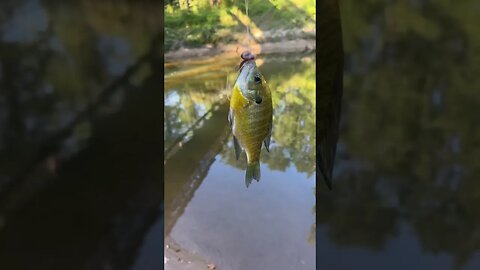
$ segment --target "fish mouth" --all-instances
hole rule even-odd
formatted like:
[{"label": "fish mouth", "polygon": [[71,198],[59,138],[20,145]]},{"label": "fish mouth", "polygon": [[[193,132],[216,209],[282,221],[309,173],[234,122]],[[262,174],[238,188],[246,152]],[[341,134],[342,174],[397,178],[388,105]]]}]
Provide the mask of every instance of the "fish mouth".
[{"label": "fish mouth", "polygon": [[243,94],[247,89],[247,79],[254,70],[256,66],[256,64],[254,60],[244,60],[241,67],[239,71],[239,74],[237,78],[237,82],[239,87]]},{"label": "fish mouth", "polygon": [[239,71],[241,71],[244,65],[247,61],[253,61],[249,59],[245,59],[244,61],[243,59],[239,66]]},{"label": "fish mouth", "polygon": [[255,60],[253,59],[246,59],[242,61],[239,68],[239,72],[241,73],[245,67],[249,68],[253,68],[256,64],[255,65]]}]

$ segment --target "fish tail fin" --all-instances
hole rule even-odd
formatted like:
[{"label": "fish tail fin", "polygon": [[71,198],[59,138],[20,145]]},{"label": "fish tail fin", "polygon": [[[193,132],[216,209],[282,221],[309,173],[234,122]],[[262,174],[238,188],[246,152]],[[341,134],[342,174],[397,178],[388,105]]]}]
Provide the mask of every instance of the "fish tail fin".
[{"label": "fish tail fin", "polygon": [[260,179],[260,163],[258,160],[257,162],[251,163],[250,162],[247,166],[245,180],[245,182],[248,189],[248,187],[254,178],[258,182]]}]

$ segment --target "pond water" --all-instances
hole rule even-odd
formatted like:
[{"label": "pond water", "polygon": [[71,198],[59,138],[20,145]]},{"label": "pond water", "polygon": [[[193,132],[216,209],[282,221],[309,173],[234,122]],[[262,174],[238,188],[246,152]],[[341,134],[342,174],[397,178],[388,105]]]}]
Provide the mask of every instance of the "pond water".
[{"label": "pond water", "polygon": [[[262,151],[262,179],[246,188],[244,180],[245,157],[235,160],[227,120],[227,103],[239,58],[222,57],[165,63],[166,77],[161,74],[163,59],[159,37],[163,4],[150,1],[68,1],[1,0],[0,19],[0,269],[160,269],[163,265],[162,251],[166,244],[173,248],[177,247],[202,262],[216,264],[219,269],[314,269],[316,265],[320,269],[480,269],[480,128],[478,121],[480,78],[480,33],[478,25],[479,3],[475,0],[453,1],[410,1],[342,0],[340,6],[343,34],[331,24],[321,25],[316,34],[335,33],[342,36],[345,55],[344,82],[340,135],[333,179],[333,191],[326,189],[323,181],[315,182],[315,130],[324,123],[315,119],[314,111],[324,107],[312,101],[322,93],[313,91],[320,81],[333,79],[325,69],[315,69],[315,64],[334,52],[317,43],[317,51],[323,58],[308,54],[274,55],[259,56],[258,62],[274,93],[275,116],[271,152]],[[165,103],[163,139],[160,121],[161,103]],[[317,6],[323,19],[334,12]],[[339,49],[343,44],[332,42],[331,47]]]},{"label": "pond water", "polygon": [[[9,0],[0,2],[0,269],[129,269],[137,259],[137,253],[145,234],[154,223],[161,210],[163,189],[163,158],[161,120],[162,89],[163,81],[161,71],[163,60],[159,38],[162,19],[159,15],[164,7],[161,2],[129,1],[68,1]],[[155,259],[161,263],[163,257],[159,254]]]},{"label": "pond water", "polygon": [[[340,135],[333,179],[333,190],[318,189],[317,198],[317,266],[321,269],[480,269],[480,170],[478,158],[480,153],[478,116],[480,80],[480,32],[478,26],[479,1],[464,1],[460,4],[452,1],[367,1],[345,0],[339,2],[341,15],[336,21],[342,23],[345,56],[344,81]],[[323,25],[321,21],[316,35],[330,31],[333,24]],[[320,44],[316,51],[324,49]]]},{"label": "pond water", "polygon": [[[315,269],[315,118],[315,56],[311,54],[267,55],[258,57],[257,64],[269,83],[273,93],[274,113],[272,141],[270,152],[262,150],[261,165],[261,181],[252,183],[247,189],[244,181],[246,162],[244,154],[237,162],[234,156],[232,139],[227,122],[228,99],[235,77],[240,58],[204,60],[191,63],[166,63],[165,116],[165,227],[166,245],[173,243],[216,264],[221,269]],[[170,269],[167,261],[165,269]]]}]

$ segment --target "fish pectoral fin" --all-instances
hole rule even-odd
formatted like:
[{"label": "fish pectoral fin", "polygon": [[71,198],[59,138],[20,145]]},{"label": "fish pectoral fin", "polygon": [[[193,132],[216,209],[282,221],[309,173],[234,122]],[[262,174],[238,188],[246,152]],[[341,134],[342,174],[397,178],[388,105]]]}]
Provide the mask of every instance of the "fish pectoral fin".
[{"label": "fish pectoral fin", "polygon": [[270,135],[266,137],[264,141],[264,145],[268,153],[269,152],[270,152],[269,148],[271,136]]},{"label": "fish pectoral fin", "polygon": [[242,151],[241,147],[240,146],[236,137],[234,135],[233,138],[234,148],[236,160],[238,160],[240,155]]},{"label": "fish pectoral fin", "polygon": [[267,136],[264,140],[264,145],[267,151],[270,152],[269,148],[270,144],[272,129],[272,124],[270,123],[269,131]]}]

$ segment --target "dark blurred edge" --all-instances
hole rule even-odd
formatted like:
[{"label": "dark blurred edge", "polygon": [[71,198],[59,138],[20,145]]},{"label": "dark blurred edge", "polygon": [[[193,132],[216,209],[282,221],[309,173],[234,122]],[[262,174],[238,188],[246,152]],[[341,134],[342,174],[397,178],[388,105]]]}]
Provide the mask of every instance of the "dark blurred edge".
[{"label": "dark blurred edge", "polygon": [[316,119],[316,151],[317,167],[316,174],[317,178],[323,178],[329,189],[332,189],[332,174],[334,165],[336,149],[339,133],[339,127],[341,107],[341,100],[343,92],[343,48],[340,16],[338,2],[337,0],[322,0],[317,3],[317,40],[316,85],[317,89],[316,100],[317,104]]},{"label": "dark blurred edge", "polygon": [[[121,76],[106,87],[98,101],[91,104],[68,125],[46,141],[24,171],[28,172],[45,156],[58,149],[50,146],[62,140],[71,133],[71,128],[86,118],[93,122],[97,131],[92,138],[92,145],[84,149],[61,168],[58,178],[62,181],[55,187],[48,187],[48,192],[42,192],[33,196],[31,200],[14,212],[9,213],[6,225],[0,236],[0,269],[130,269],[135,261],[145,236],[156,220],[163,220],[163,169],[156,160],[163,156],[163,131],[160,131],[160,108],[163,113],[164,104],[160,97],[163,92],[164,41],[163,18],[163,9],[161,9],[161,33],[152,40],[152,48]],[[116,91],[144,64],[150,64],[155,70],[146,83],[147,90],[131,96],[124,109],[106,118],[98,118],[94,117],[97,106],[109,97],[112,92]],[[117,186],[111,186],[112,182],[96,183],[95,180],[108,177],[120,181]],[[132,181],[128,183],[122,180],[135,177],[138,172],[143,172],[136,183]],[[20,175],[14,185],[21,185],[26,175]],[[99,167],[103,168],[98,178],[91,177]],[[7,201],[9,196],[1,196],[0,201]],[[114,140],[109,140],[114,132],[118,132]],[[158,255],[160,261],[163,248]],[[135,121],[139,116],[143,121]],[[140,102],[144,106],[137,106]],[[17,188],[13,186],[8,190]]]},{"label": "dark blurred edge", "polygon": [[[341,106],[341,101],[343,93],[343,49],[341,20],[338,0],[320,0],[316,2],[316,38],[317,42],[316,47],[316,112],[316,188],[316,204],[319,205],[319,191],[326,186],[331,190],[333,182],[332,175],[334,165],[337,143],[339,135],[339,129]],[[323,269],[318,247],[317,246],[316,259],[316,269]],[[316,244],[320,243],[318,228],[320,227],[316,226]]]},{"label": "dark blurred edge", "polygon": [[[164,71],[164,17],[164,8],[162,8],[160,12],[161,22],[162,23],[160,31],[160,38],[161,46],[160,44],[161,64],[160,74],[162,77],[161,81],[163,82],[161,86],[160,90],[165,96]],[[165,195],[162,193],[160,218],[162,221],[162,226],[165,230],[165,218],[164,214],[165,204]],[[164,136],[164,105],[165,107],[164,101],[164,97],[161,103],[162,126],[162,130],[161,134],[162,138],[162,145],[165,141]],[[162,167],[162,179],[162,189],[165,194],[165,178],[164,167]],[[164,248],[163,242],[165,241],[165,234],[162,234],[162,239],[160,239]],[[161,255],[161,260],[163,260],[164,254],[164,249],[159,252]],[[165,160],[165,154],[166,153],[162,152],[162,159]],[[162,146],[163,150],[164,148],[163,144]]]}]

